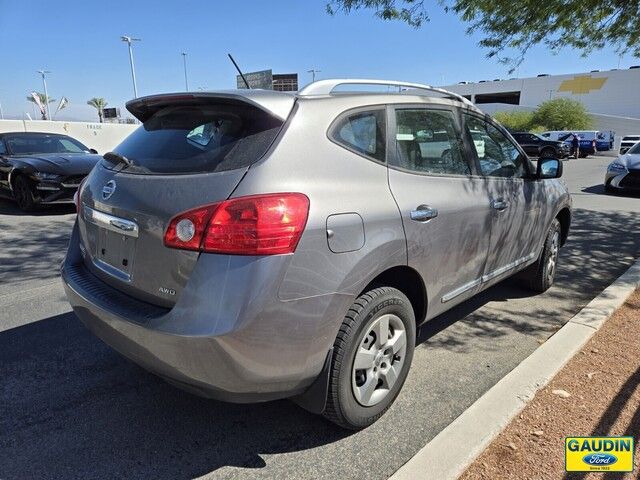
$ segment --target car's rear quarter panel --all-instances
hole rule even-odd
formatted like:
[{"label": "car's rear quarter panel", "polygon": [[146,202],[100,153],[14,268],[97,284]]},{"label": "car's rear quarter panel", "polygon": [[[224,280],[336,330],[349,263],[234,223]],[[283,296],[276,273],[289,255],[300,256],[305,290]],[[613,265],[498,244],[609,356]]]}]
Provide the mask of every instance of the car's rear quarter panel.
[{"label": "car's rear quarter panel", "polygon": [[[283,303],[322,296],[331,296],[335,299],[326,306],[331,310],[316,312],[308,317],[300,316],[290,328],[301,329],[308,341],[308,359],[310,371],[319,372],[327,350],[331,347],[343,318],[356,295],[379,273],[393,266],[406,265],[406,243],[398,208],[388,188],[387,167],[349,151],[327,139],[327,132],[335,117],[349,108],[362,106],[361,102],[346,99],[342,101],[324,99],[300,101],[280,141],[264,160],[253,165],[232,196],[239,196],[260,193],[295,191],[305,193],[310,198],[310,210],[306,228],[295,253],[291,258],[279,286],[278,299]],[[361,217],[364,228],[364,245],[358,250],[335,254],[329,247],[327,239],[327,217],[342,213],[356,213]]]}]

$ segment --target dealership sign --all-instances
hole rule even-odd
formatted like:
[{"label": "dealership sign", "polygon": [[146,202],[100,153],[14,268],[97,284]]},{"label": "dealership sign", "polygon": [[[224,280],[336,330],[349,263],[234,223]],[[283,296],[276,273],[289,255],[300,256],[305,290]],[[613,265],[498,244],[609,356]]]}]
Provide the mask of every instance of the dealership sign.
[{"label": "dealership sign", "polygon": [[[273,76],[271,68],[268,70],[259,71],[255,72],[245,73],[244,76],[248,84],[249,88],[254,89],[260,89],[273,90]],[[247,87],[241,75],[237,75],[237,89],[246,89]]]}]

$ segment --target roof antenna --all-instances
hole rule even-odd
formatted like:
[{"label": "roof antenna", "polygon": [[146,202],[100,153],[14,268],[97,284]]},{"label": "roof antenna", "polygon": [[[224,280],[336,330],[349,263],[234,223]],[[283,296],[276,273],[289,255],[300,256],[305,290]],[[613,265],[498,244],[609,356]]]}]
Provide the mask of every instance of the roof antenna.
[{"label": "roof antenna", "polygon": [[228,53],[228,56],[231,61],[235,67],[241,77],[244,82],[247,89],[251,89],[251,88],[245,77],[234,59],[230,53]]}]

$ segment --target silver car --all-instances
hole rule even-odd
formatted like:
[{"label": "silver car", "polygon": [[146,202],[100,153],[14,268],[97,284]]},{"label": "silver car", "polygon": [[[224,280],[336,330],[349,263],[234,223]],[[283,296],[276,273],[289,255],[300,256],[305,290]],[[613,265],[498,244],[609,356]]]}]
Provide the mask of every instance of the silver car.
[{"label": "silver car", "polygon": [[637,142],[624,153],[608,165],[605,175],[604,185],[607,192],[619,192],[626,191],[640,193],[640,142]]},{"label": "silver car", "polygon": [[541,159],[535,167],[507,131],[460,95],[422,85],[370,80],[322,80],[309,85],[296,94],[251,90],[167,94],[134,99],[126,108],[144,124],[99,163],[78,192],[78,214],[62,275],[69,301],[83,324],[117,351],[173,384],[194,393],[231,402],[256,402],[288,398],[346,428],[361,429],[376,421],[394,401],[408,375],[418,326],[518,271],[534,292],[546,291],[555,279],[559,249],[568,236],[571,216],[571,197],[561,180],[562,163],[555,159]]}]

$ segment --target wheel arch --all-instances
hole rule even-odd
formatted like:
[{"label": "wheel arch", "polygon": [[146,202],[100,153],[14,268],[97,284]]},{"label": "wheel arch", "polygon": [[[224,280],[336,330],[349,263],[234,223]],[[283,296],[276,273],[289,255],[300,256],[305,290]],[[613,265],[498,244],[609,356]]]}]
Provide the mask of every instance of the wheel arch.
[{"label": "wheel arch", "polygon": [[21,176],[28,176],[29,174],[28,168],[25,166],[14,166],[9,173],[7,178],[9,186],[12,192],[14,188],[16,179]]},{"label": "wheel arch", "polygon": [[569,207],[564,207],[559,211],[555,217],[560,222],[561,230],[561,245],[564,245],[568,237],[569,232],[571,223],[571,213]]},{"label": "wheel arch", "polygon": [[427,291],[423,281],[419,273],[414,269],[406,265],[399,265],[388,268],[379,273],[371,280],[368,283],[356,297],[360,296],[361,294],[374,288],[384,286],[396,288],[406,295],[411,303],[415,316],[417,326],[424,322],[427,313],[428,303]]},{"label": "wheel arch", "polygon": [[556,148],[550,145],[545,145],[547,146],[543,146],[540,150],[540,155],[541,155],[545,152],[550,152],[554,155],[557,155],[557,151]]}]

